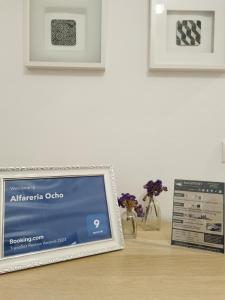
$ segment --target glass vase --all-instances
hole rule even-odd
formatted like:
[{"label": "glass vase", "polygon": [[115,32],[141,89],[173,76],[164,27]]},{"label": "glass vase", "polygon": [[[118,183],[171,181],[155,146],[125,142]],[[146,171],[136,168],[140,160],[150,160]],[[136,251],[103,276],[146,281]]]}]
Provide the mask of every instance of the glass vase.
[{"label": "glass vase", "polygon": [[152,197],[147,197],[146,201],[145,214],[143,222],[143,229],[147,231],[159,231],[161,227],[161,212],[159,204],[157,200],[156,200]]},{"label": "glass vase", "polygon": [[122,227],[125,240],[126,239],[135,239],[137,235],[137,223],[136,216],[132,210],[133,209],[128,209],[124,212],[123,213],[121,217],[122,219]]}]

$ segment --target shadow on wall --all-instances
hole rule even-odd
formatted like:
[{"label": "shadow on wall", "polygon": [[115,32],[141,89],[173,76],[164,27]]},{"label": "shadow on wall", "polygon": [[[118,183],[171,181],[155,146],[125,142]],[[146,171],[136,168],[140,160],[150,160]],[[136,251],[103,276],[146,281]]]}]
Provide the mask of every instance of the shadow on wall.
[{"label": "shadow on wall", "polygon": [[200,78],[202,79],[207,78],[212,79],[225,78],[225,71],[202,71],[184,70],[186,71],[178,70],[147,70],[146,76],[152,78],[152,77],[161,78],[197,78],[195,79]]},{"label": "shadow on wall", "polygon": [[33,76],[41,76],[45,75],[50,76],[70,76],[87,77],[91,76],[98,77],[103,77],[105,73],[105,70],[95,70],[75,69],[55,68],[32,68],[24,67],[24,75]]}]

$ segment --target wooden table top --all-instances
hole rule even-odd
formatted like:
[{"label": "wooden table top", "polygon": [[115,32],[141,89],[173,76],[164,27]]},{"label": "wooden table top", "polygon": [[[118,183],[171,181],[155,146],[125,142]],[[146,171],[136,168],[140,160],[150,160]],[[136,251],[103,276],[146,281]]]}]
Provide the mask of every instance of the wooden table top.
[{"label": "wooden table top", "polygon": [[33,300],[69,299],[108,300],[114,299],[118,300],[149,299],[153,300],[158,299],[168,300],[199,299],[209,299],[220,300],[225,299],[225,256],[221,254],[170,246],[170,227],[164,225],[160,232],[147,232],[139,231],[137,239],[126,241],[126,246],[125,250],[75,260],[23,271],[2,275],[0,278],[0,300],[26,299]]}]

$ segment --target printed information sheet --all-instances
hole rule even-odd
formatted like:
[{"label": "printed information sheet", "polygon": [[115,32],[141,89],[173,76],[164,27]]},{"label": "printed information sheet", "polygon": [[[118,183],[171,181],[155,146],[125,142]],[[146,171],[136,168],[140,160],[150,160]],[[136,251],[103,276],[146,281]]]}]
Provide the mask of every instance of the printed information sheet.
[{"label": "printed information sheet", "polygon": [[172,225],[172,239],[171,244],[208,250],[217,252],[224,253],[224,183],[223,183],[183,180],[175,180],[174,191],[173,216]]}]

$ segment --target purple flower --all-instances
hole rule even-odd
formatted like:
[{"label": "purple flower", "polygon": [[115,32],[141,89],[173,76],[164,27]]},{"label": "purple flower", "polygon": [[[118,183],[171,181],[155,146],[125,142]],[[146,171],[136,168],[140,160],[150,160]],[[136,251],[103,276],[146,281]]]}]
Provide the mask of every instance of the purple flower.
[{"label": "purple flower", "polygon": [[118,199],[118,203],[120,207],[125,208],[132,208],[136,206],[137,205],[137,201],[135,196],[133,195],[128,194],[130,193],[122,193],[120,197]]},{"label": "purple flower", "polygon": [[136,206],[135,207],[134,209],[137,215],[137,217],[139,217],[143,218],[144,216],[144,212],[143,208],[141,204],[140,204]]},{"label": "purple flower", "polygon": [[138,217],[143,217],[144,215],[144,211],[142,207],[143,206],[139,204],[135,196],[128,193],[122,193],[120,197],[118,199],[118,203],[120,207],[129,209],[130,210],[134,209]]},{"label": "purple flower", "polygon": [[167,187],[162,185],[162,181],[158,179],[158,180],[155,181],[155,182],[151,180],[146,184],[144,186],[145,189],[147,189],[147,196],[151,197],[155,196],[159,196],[163,191],[168,191]]}]

